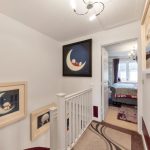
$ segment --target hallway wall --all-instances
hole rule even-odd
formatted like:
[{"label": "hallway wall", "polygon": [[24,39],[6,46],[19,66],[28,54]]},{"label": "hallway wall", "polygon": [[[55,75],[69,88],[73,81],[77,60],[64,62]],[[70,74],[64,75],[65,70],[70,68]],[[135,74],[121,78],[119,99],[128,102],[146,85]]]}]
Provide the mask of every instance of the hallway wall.
[{"label": "hallway wall", "polygon": [[150,136],[150,74],[148,75],[144,75],[143,77],[144,81],[143,90],[143,116],[148,132]]},{"label": "hallway wall", "polygon": [[[93,105],[99,106],[99,113],[100,115],[101,101],[101,46],[118,42],[139,37],[140,26],[139,22],[134,22],[123,26],[89,35],[61,43],[58,42],[28,27],[4,15],[0,14],[0,66],[1,70],[0,77],[0,82],[5,82],[28,81],[28,111],[27,118],[18,122],[0,129],[0,138],[0,150],[22,150],[25,148],[33,146],[45,146],[49,147],[49,132],[43,135],[36,140],[32,142],[30,140],[30,113],[34,110],[40,107],[48,104],[57,100],[55,94],[59,92],[72,93],[93,86]],[[82,40],[88,39],[93,38],[93,62],[92,66],[93,70],[93,78],[85,77],[62,77],[62,51],[61,45],[62,45]],[[93,118],[101,121],[101,117],[99,114],[99,118]]]},{"label": "hallway wall", "polygon": [[93,42],[92,56],[93,64],[92,63],[93,73],[92,78],[88,77],[62,77],[62,86],[63,92],[69,93],[74,92],[77,90],[82,90],[91,86],[93,86],[93,105],[95,105],[99,107],[99,117],[93,119],[100,120],[101,120],[100,110],[101,106],[101,46],[105,46],[103,45],[118,43],[118,42],[136,38],[140,37],[140,23],[138,22],[134,22],[129,24],[118,27],[108,30],[85,36],[62,43],[62,45],[63,45],[79,41],[92,38]]},{"label": "hallway wall", "polygon": [[61,51],[61,46],[58,42],[20,23],[4,15],[0,14],[0,69],[1,67],[0,76],[0,82],[5,82],[28,81],[28,89],[27,104],[28,111],[26,119],[22,120],[18,122],[2,128],[0,128],[0,150],[22,150],[25,148],[33,146],[45,146],[49,147],[49,132],[43,135],[36,140],[32,142],[30,140],[30,113],[34,110],[38,108],[46,105],[56,100],[55,94],[60,91],[60,86],[58,85],[61,75],[61,70],[60,66],[61,62],[60,60],[61,56],[60,49]]}]

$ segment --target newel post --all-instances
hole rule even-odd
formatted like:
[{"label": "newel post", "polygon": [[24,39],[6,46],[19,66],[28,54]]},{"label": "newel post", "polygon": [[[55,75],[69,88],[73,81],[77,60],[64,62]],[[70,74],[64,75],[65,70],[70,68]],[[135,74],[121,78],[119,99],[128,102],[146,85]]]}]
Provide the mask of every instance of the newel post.
[{"label": "newel post", "polygon": [[57,143],[58,145],[57,140],[57,107],[51,107],[50,110],[50,149],[53,150],[57,150]]},{"label": "newel post", "polygon": [[66,150],[66,128],[65,123],[66,125],[65,118],[65,95],[67,94],[63,93],[59,93],[58,95],[57,93],[58,102],[57,100],[58,108],[58,150]]}]

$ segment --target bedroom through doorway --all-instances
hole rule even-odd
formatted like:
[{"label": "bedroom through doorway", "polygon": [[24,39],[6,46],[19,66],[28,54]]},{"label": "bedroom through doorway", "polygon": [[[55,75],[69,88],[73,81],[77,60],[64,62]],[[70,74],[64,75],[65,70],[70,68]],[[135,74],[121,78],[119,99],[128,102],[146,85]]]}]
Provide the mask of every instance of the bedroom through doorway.
[{"label": "bedroom through doorway", "polygon": [[111,45],[107,45],[102,48],[102,76],[101,80],[102,84],[102,117],[104,121],[113,125],[128,129],[130,130],[137,131],[138,115],[138,106],[137,108],[138,102],[137,90],[138,88],[138,64],[137,53],[138,49],[137,38],[132,40],[125,41]]}]

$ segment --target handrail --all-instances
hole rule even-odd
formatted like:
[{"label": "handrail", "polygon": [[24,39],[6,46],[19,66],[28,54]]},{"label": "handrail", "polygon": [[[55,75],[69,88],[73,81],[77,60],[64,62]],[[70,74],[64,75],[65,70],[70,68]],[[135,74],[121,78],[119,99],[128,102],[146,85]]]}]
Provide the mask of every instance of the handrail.
[{"label": "handrail", "polygon": [[86,90],[79,91],[75,93],[71,94],[65,96],[65,101],[70,100],[68,99],[76,98],[74,97],[79,96],[87,92],[92,91],[92,88],[88,88],[90,89],[84,89]]},{"label": "handrail", "polygon": [[58,140],[58,149],[62,150],[66,150],[69,148],[71,149],[76,142],[88,126],[91,123],[92,119],[92,88],[91,88],[76,92],[75,93],[66,95],[65,93],[61,93],[57,94],[58,100],[58,135],[59,133]]}]

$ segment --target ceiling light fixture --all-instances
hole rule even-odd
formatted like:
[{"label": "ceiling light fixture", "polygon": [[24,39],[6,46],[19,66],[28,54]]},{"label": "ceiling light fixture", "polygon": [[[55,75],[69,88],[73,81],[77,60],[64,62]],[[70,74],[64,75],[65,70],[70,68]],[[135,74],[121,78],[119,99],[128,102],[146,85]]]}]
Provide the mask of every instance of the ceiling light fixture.
[{"label": "ceiling light fixture", "polygon": [[133,50],[129,51],[128,54],[129,59],[133,60],[137,60],[137,52],[134,46]]},{"label": "ceiling light fixture", "polygon": [[86,10],[84,11],[86,12],[81,13],[76,10],[76,5],[74,0],[71,0],[71,6],[74,12],[78,15],[83,15],[88,14],[89,11],[93,9],[94,9],[95,5],[98,4],[99,5],[99,9],[97,13],[92,15],[92,16],[89,17],[89,20],[92,21],[93,20],[99,15],[103,12],[104,8],[104,3],[100,2],[93,2],[89,0],[87,3],[85,0],[82,0],[85,5]]}]

